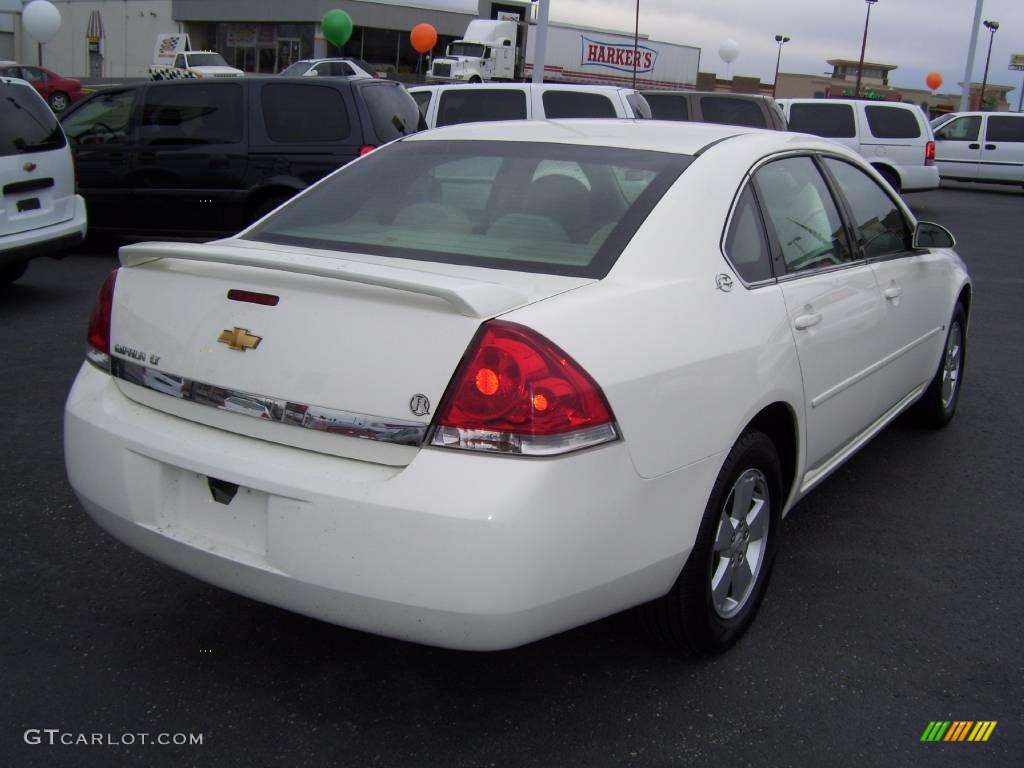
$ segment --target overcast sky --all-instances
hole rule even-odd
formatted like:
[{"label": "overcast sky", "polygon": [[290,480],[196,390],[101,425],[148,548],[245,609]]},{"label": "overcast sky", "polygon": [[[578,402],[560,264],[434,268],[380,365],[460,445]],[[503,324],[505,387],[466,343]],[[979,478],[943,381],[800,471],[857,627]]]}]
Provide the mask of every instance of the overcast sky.
[{"label": "overcast sky", "polygon": [[[773,78],[777,49],[773,35],[782,33],[792,38],[783,48],[781,71],[814,74],[828,71],[827,58],[858,59],[867,5],[863,0],[640,0],[640,32],[658,40],[701,47],[701,70],[727,75],[725,64],[718,57],[719,44],[730,37],[738,42],[741,56],[732,64],[732,74],[756,76],[769,83]],[[975,0],[878,0],[872,8],[865,60],[898,65],[889,81],[896,86],[925,88],[924,77],[929,71],[937,71],[945,78],[941,92],[956,92],[964,74]],[[1000,21],[993,47],[988,82],[1016,86],[1010,97],[1015,108],[1024,74],[1007,70],[1011,53],[1024,53],[1024,0],[984,0],[983,18]],[[632,0],[549,0],[552,21],[632,32],[636,5]],[[981,81],[990,33],[981,27],[972,79]],[[432,4],[476,12],[475,0],[433,0]]]}]

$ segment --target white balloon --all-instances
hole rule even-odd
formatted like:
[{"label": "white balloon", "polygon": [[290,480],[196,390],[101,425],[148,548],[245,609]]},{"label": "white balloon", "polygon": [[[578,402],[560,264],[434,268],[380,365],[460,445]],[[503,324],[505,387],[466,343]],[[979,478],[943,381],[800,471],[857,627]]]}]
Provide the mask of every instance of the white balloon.
[{"label": "white balloon", "polygon": [[732,39],[727,39],[721,43],[718,53],[720,57],[726,64],[730,64],[738,57],[740,52],[738,43]]},{"label": "white balloon", "polygon": [[52,3],[45,0],[33,0],[22,10],[22,24],[25,31],[29,36],[41,43],[46,43],[56,37],[61,25],[61,16],[59,11]]}]

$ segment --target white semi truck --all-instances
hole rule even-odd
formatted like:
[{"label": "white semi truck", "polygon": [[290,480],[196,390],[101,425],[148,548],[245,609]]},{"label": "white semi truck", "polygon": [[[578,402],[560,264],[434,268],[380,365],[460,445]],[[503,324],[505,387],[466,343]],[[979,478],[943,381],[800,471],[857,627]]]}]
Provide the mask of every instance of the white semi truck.
[{"label": "white semi truck", "polygon": [[243,77],[244,71],[230,67],[220,54],[214,51],[192,51],[188,35],[184,33],[166,33],[158,35],[153,57],[153,62],[149,69],[150,78],[154,80],[168,80],[213,77]]},{"label": "white semi truck", "polygon": [[[634,35],[549,23],[544,81],[606,84],[631,87],[634,83],[634,58],[636,65],[636,88],[693,89],[696,85],[701,48],[651,40],[641,36],[634,46]],[[533,73],[536,26],[530,25],[524,52],[517,47],[517,22],[504,20],[475,20],[470,22],[463,38],[449,45],[445,56],[433,60],[427,79],[436,82],[478,82],[528,79]]]}]

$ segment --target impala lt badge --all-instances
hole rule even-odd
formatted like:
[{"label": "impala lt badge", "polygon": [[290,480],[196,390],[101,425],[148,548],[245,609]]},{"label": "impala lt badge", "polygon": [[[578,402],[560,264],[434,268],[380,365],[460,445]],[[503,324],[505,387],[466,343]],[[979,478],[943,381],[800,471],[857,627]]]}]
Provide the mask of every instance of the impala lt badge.
[{"label": "impala lt badge", "polygon": [[244,328],[235,327],[232,329],[222,331],[218,339],[219,343],[227,344],[231,350],[244,351],[257,348],[263,338],[249,333],[248,329]]}]

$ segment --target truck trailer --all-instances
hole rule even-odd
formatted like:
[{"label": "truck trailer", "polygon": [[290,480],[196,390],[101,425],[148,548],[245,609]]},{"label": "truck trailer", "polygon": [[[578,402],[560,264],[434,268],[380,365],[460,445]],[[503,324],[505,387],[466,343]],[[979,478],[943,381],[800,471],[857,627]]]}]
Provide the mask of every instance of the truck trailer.
[{"label": "truck trailer", "polygon": [[[695,89],[701,48],[651,40],[643,35],[634,43],[633,35],[559,24],[549,24],[544,81],[634,86],[634,61],[637,88],[677,89]],[[444,56],[434,59],[426,79],[435,82],[478,82],[528,79],[532,77],[535,59],[536,25],[529,26],[524,53],[517,45],[517,22],[504,20],[475,20],[470,22],[463,38],[452,43]]]}]

